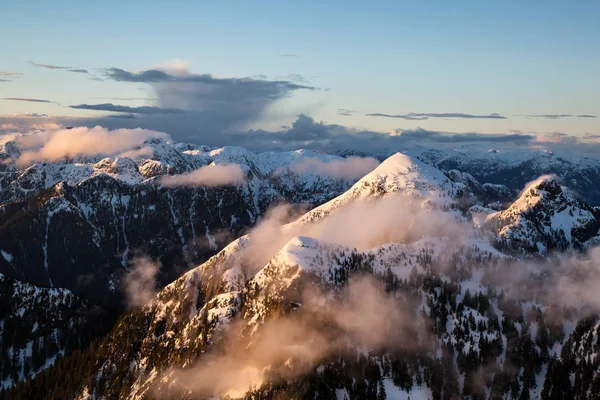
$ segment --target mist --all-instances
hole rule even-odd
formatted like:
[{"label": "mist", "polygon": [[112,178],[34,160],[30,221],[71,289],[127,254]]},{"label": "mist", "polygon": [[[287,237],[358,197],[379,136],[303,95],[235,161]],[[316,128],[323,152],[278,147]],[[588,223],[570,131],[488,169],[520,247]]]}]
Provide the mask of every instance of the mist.
[{"label": "mist", "polygon": [[130,308],[140,307],[145,305],[151,301],[158,291],[157,276],[160,270],[160,264],[145,256],[138,256],[131,260],[132,266],[125,275],[122,282],[123,289],[126,296],[127,306]]},{"label": "mist", "polygon": [[185,187],[202,186],[213,187],[239,184],[244,182],[244,173],[239,164],[233,164],[221,165],[213,163],[195,170],[191,172],[182,174],[163,176],[160,181],[163,186],[168,187],[187,186]]},{"label": "mist", "polygon": [[302,295],[302,308],[288,315],[268,320],[249,337],[241,335],[243,324],[239,322],[229,327],[218,340],[217,348],[190,368],[183,370],[168,371],[168,375],[176,380],[179,391],[202,396],[223,396],[240,397],[253,388],[258,388],[267,378],[276,382],[298,378],[330,357],[343,352],[349,346],[357,346],[364,351],[371,352],[384,349],[391,350],[395,349],[414,350],[430,348],[432,342],[426,324],[409,304],[385,292],[381,284],[367,276],[351,279],[347,286],[334,298],[330,294],[315,288],[307,288]]}]

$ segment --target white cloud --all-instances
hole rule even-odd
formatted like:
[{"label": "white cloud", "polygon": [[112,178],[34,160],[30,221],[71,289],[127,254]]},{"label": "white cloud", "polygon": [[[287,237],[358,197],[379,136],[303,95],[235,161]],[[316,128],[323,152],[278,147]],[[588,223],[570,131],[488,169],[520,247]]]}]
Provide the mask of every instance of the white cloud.
[{"label": "white cloud", "polygon": [[188,173],[169,176],[165,176],[161,179],[161,183],[165,186],[169,187],[182,186],[207,186],[211,187],[241,184],[244,180],[244,173],[241,167],[237,164],[218,165],[213,163]]}]

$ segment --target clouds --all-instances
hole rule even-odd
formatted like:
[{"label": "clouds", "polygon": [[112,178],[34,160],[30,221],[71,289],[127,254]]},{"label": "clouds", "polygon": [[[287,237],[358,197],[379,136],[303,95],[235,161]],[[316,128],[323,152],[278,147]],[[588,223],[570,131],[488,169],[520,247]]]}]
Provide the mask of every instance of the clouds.
[{"label": "clouds", "polygon": [[53,102],[48,100],[42,99],[29,98],[11,97],[5,97],[7,98],[2,98],[2,100],[11,101],[27,102],[42,103],[53,103]]},{"label": "clouds", "polygon": [[351,156],[342,160],[333,160],[328,162],[315,158],[309,158],[297,163],[290,165],[290,170],[298,174],[311,173],[317,175],[325,175],[333,178],[354,179],[358,179],[365,175],[374,169],[379,165],[379,161],[369,157],[365,158]]},{"label": "clouds", "polygon": [[20,78],[23,74],[19,72],[5,71],[0,71],[0,78],[4,78],[2,80],[3,82],[7,82],[11,80],[9,79],[13,79]]},{"label": "clouds", "polygon": [[375,113],[370,113],[365,116],[377,117],[381,117],[401,119],[408,120],[427,120],[431,118],[462,119],[507,119],[507,118],[497,113],[493,113],[486,115],[478,115],[459,113],[417,113],[399,114],[391,115],[393,114]]},{"label": "clouds", "polygon": [[132,262],[132,267],[123,278],[123,287],[126,297],[127,303],[129,307],[140,307],[150,302],[157,292],[157,275],[160,269],[160,265],[154,262],[149,257],[135,257]]},{"label": "clouds", "polygon": [[153,106],[145,106],[133,107],[120,105],[116,105],[111,103],[104,103],[100,104],[82,104],[69,106],[70,108],[88,110],[105,111],[146,115],[163,114],[180,114],[185,112],[179,109],[164,108]]},{"label": "clouds", "polygon": [[114,155],[134,148],[140,145],[146,140],[154,138],[168,138],[168,134],[142,129],[120,129],[111,131],[101,127],[90,128],[80,127],[71,129],[65,129],[20,136],[17,140],[22,146],[26,148],[16,161],[19,166],[24,167],[38,161],[56,161],[66,157],[105,155]]},{"label": "clouds", "polygon": [[60,66],[48,64],[44,64],[38,63],[32,61],[28,61],[28,65],[29,64],[36,67],[48,69],[53,70],[65,70],[69,72],[85,74],[88,74],[88,70],[75,68],[64,66]]},{"label": "clouds", "polygon": [[595,115],[585,114],[574,115],[570,114],[539,114],[537,115],[527,115],[527,117],[532,118],[540,118],[551,119],[572,118],[597,118],[599,117]]},{"label": "clouds", "polygon": [[244,182],[244,172],[238,164],[228,164],[224,165],[210,164],[188,173],[176,175],[165,176],[161,178],[161,184],[166,187],[189,186],[204,186],[213,187],[239,184]]},{"label": "clouds", "polygon": [[348,109],[340,108],[341,109],[337,109],[336,114],[342,116],[352,116],[357,113],[356,112],[356,111]]},{"label": "clouds", "polygon": [[[187,141],[198,141],[198,137],[203,135],[215,138],[226,133],[243,130],[251,123],[259,119],[272,106],[298,91],[318,91],[316,87],[287,80],[270,80],[259,78],[220,78],[207,74],[190,73],[185,66],[178,64],[176,68],[152,69],[136,72],[132,72],[117,68],[110,68],[103,71],[104,79],[125,83],[141,83],[149,85],[154,92],[156,100],[154,106],[164,109],[185,111],[185,114],[147,113],[128,124],[123,123],[120,127],[137,127],[170,132],[175,136]],[[96,119],[95,124],[117,128],[116,120]]]}]

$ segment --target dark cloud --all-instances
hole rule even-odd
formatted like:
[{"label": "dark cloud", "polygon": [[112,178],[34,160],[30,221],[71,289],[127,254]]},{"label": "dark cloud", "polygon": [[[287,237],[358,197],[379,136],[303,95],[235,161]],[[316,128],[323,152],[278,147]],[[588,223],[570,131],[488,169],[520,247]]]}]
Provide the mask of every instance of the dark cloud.
[{"label": "dark cloud", "polygon": [[[197,121],[193,124],[187,120],[188,114],[174,115],[136,115],[128,113],[103,116],[99,118],[47,117],[32,115],[10,116],[0,116],[0,132],[24,132],[40,129],[55,129],[58,125],[67,126],[82,126],[93,127],[99,125],[109,129],[128,128],[145,128],[166,132],[175,140],[217,147],[229,145],[236,145],[259,151],[285,151],[303,148],[323,152],[332,152],[340,154],[369,155],[384,158],[391,153],[399,151],[418,152],[435,149],[447,150],[462,149],[469,151],[470,146],[486,150],[490,148],[510,149],[545,148],[557,154],[563,151],[570,151],[592,157],[600,157],[600,134],[590,134],[578,136],[568,135],[559,132],[546,134],[496,134],[440,132],[421,129],[392,131],[388,133],[353,129],[340,125],[316,121],[310,117],[302,114],[288,127],[282,127],[279,131],[245,130],[216,131]],[[187,121],[182,125],[176,125],[178,118]],[[166,121],[174,125],[165,126]]]},{"label": "dark cloud", "polygon": [[180,109],[164,108],[153,106],[145,106],[133,107],[120,105],[116,105],[111,103],[104,103],[102,104],[83,104],[70,106],[69,108],[78,109],[115,112],[124,113],[148,115],[163,114],[180,114],[186,112]]},{"label": "dark cloud", "polygon": [[595,115],[583,114],[576,115],[568,114],[539,114],[537,115],[526,115],[526,117],[533,118],[541,118],[552,119],[571,118],[597,118],[597,116]]},{"label": "dark cloud", "polygon": [[175,75],[161,70],[148,70],[137,73],[127,71],[117,68],[111,68],[106,70],[104,75],[108,78],[121,82],[152,83],[178,82],[195,83],[225,87],[242,91],[250,91],[267,96],[278,98],[285,96],[290,92],[298,89],[317,90],[317,88],[310,86],[295,84],[288,80],[284,80],[272,81],[260,79],[246,78],[216,78],[209,74],[192,74],[188,73]]},{"label": "dark cloud", "polygon": [[108,115],[109,118],[122,119],[136,119],[137,117],[133,114],[111,114],[113,115]]},{"label": "dark cloud", "polygon": [[51,101],[42,99],[28,98],[8,97],[4,98],[2,98],[2,100],[13,101],[27,102],[44,103],[54,103]]},{"label": "dark cloud", "polygon": [[88,74],[88,70],[84,69],[69,69],[69,72],[77,73]]},{"label": "dark cloud", "polygon": [[[295,92],[300,90],[317,91],[321,89],[286,79],[274,80],[261,79],[256,76],[252,78],[218,78],[208,74],[195,74],[180,69],[176,71],[154,69],[137,72],[132,72],[117,68],[110,68],[102,71],[103,76],[107,79],[119,82],[142,83],[151,86],[157,107],[164,109],[176,109],[185,111],[185,113],[146,113],[135,120],[135,125],[172,133],[188,141],[193,141],[204,132],[217,136],[230,132],[243,130],[262,117],[269,107],[284,99],[289,98]],[[97,120],[101,124],[115,125],[115,119],[107,119],[108,121]],[[134,113],[134,109],[122,109],[118,112]]]},{"label": "dark cloud", "polygon": [[446,118],[453,119],[457,118],[464,119],[505,119],[507,118],[496,113],[485,115],[478,115],[459,113],[418,113],[396,114],[374,113],[370,113],[365,116],[379,117],[394,118],[408,120],[426,120],[432,118]]}]

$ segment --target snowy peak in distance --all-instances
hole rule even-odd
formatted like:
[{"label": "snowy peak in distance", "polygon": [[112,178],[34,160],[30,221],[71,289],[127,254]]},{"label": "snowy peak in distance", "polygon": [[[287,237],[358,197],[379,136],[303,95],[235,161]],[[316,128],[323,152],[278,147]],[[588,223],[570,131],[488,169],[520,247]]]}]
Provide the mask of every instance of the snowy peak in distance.
[{"label": "snowy peak in distance", "polygon": [[586,247],[586,242],[596,236],[600,227],[600,214],[598,210],[577,199],[571,191],[560,184],[557,177],[549,175],[543,176],[528,184],[517,200],[512,203],[508,209],[491,214],[487,217],[486,224],[496,230],[504,244],[528,252],[543,254],[551,250],[559,250],[578,249]]},{"label": "snowy peak in distance", "polygon": [[[344,205],[357,201],[369,201],[384,196],[395,194],[406,196],[408,202],[416,201],[424,206],[447,210],[456,208],[460,198],[466,195],[471,195],[470,191],[466,191],[466,186],[460,183],[455,183],[440,170],[417,159],[402,153],[396,153],[385,160],[376,168],[355,183],[349,190],[332,200],[318,207],[306,214],[296,222],[301,223],[318,220],[328,215],[336,209]],[[469,199],[468,203],[475,200]]]},{"label": "snowy peak in distance", "polygon": [[396,153],[384,161],[374,170],[358,181],[353,187],[353,189],[370,186],[386,193],[395,192],[403,190],[416,194],[424,195],[435,189],[452,186],[451,182],[440,170],[417,159],[401,153]]}]

